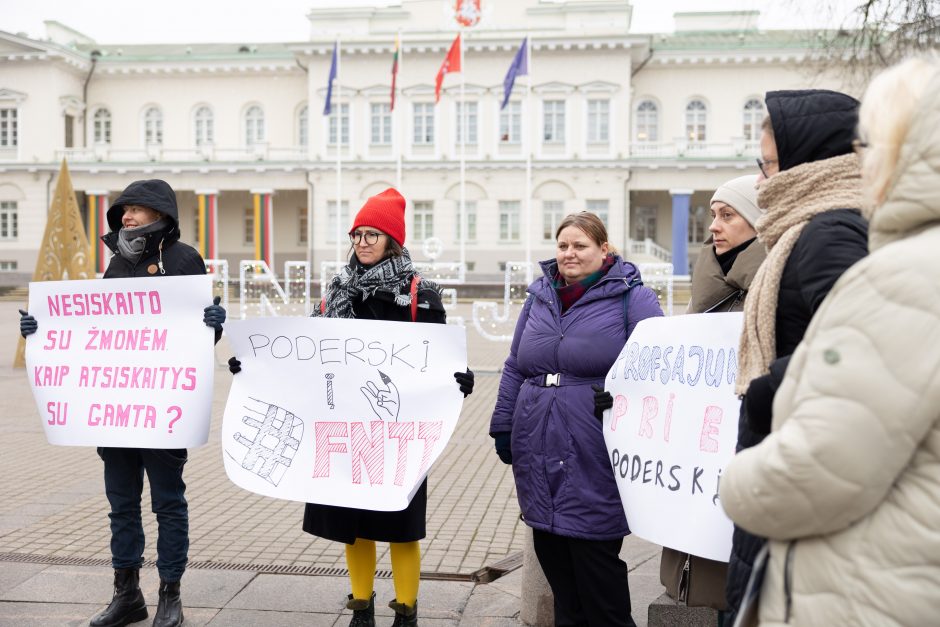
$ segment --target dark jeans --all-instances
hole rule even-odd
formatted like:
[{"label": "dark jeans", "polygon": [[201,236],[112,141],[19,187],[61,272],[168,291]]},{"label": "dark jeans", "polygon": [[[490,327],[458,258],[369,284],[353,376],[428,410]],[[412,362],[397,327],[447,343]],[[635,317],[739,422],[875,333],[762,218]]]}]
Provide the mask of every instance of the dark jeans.
[{"label": "dark jeans", "polygon": [[543,571],[553,592],[556,627],[637,627],[632,618],[627,565],[618,555],[622,546],[622,539],[599,541],[566,537],[533,529],[534,548]]},{"label": "dark jeans", "polygon": [[107,496],[111,509],[110,516],[112,564],[114,568],[139,568],[142,564],[145,540],[141,516],[141,501],[144,471],[146,471],[150,486],[152,510],[158,522],[157,567],[161,579],[170,582],[179,581],[185,569],[189,547],[187,502],[184,496],[185,488],[182,473],[187,457],[186,449],[143,449],[110,447],[97,449],[104,462],[104,476]]}]

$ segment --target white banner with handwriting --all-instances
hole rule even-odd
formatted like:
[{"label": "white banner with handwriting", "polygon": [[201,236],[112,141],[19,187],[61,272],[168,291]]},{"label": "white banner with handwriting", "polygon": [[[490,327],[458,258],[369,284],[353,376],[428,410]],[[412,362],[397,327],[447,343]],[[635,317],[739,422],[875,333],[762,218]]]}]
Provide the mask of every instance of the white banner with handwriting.
[{"label": "white banner with handwriting", "polygon": [[204,445],[208,440],[214,372],[214,331],[203,323],[203,309],[212,303],[211,279],[207,276],[30,282],[29,287],[29,313],[37,319],[38,331],[27,337],[25,357],[28,375],[49,444],[65,445],[143,448],[188,448]]},{"label": "white banner with handwriting", "polygon": [[242,369],[233,380],[223,419],[222,444],[226,473],[235,484],[252,492],[283,499],[384,511],[404,510],[456,428],[463,399],[453,374],[466,369],[466,336],[463,328],[449,325],[340,319],[274,317],[228,322],[225,329]]},{"label": "white banner with handwriting", "polygon": [[737,371],[737,352],[743,321],[742,313],[715,313],[653,318],[640,321],[607,377],[605,387],[614,397],[614,407],[605,413],[603,430],[612,467],[631,531],[642,539],[717,561],[729,561],[733,528],[717,497],[721,472],[735,452],[740,402],[733,392]]}]

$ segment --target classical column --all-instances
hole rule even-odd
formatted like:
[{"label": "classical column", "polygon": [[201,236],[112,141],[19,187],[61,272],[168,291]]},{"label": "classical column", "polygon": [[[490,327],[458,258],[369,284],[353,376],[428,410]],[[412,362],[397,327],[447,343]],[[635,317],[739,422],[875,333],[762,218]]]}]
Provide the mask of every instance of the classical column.
[{"label": "classical column", "polygon": [[694,190],[690,189],[670,189],[670,194],[672,198],[672,251],[673,273],[677,275],[689,275],[688,256],[688,228],[690,197]]},{"label": "classical column", "polygon": [[274,263],[273,242],[273,205],[272,201],[273,189],[255,189],[250,191],[253,197],[254,219],[254,237],[255,259],[266,262],[269,269],[273,272]]},{"label": "classical column", "polygon": [[197,196],[198,226],[198,250],[203,259],[217,259],[218,252],[217,245],[217,204],[219,191],[215,189],[198,189],[194,191]]},{"label": "classical column", "polygon": [[106,245],[99,238],[110,231],[107,220],[108,200],[108,192],[99,190],[86,190],[87,202],[87,230],[90,247],[90,255],[95,272],[100,274],[105,271],[111,255]]}]

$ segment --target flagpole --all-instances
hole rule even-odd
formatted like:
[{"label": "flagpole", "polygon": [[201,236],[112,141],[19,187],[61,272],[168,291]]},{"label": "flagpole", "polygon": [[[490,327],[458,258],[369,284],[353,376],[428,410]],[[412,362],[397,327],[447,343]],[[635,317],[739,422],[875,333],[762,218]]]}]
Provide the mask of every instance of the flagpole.
[{"label": "flagpole", "polygon": [[461,130],[460,153],[460,222],[461,226],[460,251],[460,260],[461,266],[466,267],[466,242],[467,236],[465,186],[465,149],[467,129],[466,121],[467,117],[465,98],[465,77],[464,54],[464,30],[462,27],[459,31],[460,51],[460,109],[461,117],[460,124]]},{"label": "flagpole", "polygon": [[[399,125],[399,115],[395,113],[393,108],[392,115],[393,132],[395,136],[396,164],[396,187],[400,192],[402,188],[402,134]],[[396,77],[392,78],[397,82],[397,74],[401,73],[403,62],[403,45],[401,39],[401,28],[397,32],[397,51],[398,53]]]},{"label": "flagpole", "polygon": [[341,202],[342,186],[341,182],[342,170],[342,114],[341,81],[341,59],[340,38],[338,35],[336,40],[337,60],[337,70],[335,79],[337,91],[336,101],[337,105],[336,116],[337,116],[336,129],[336,198],[335,261],[339,266],[342,261],[341,245],[340,238],[342,229],[341,224]]},{"label": "flagpole", "polygon": [[531,42],[530,33],[526,34],[526,65],[527,69],[526,96],[526,107],[527,115],[526,126],[527,130],[526,143],[526,171],[525,175],[526,207],[526,231],[525,252],[527,265],[532,263],[532,212],[531,204],[532,194],[531,190],[532,184],[532,171],[531,148],[532,126],[531,121],[532,117],[531,87],[533,76],[531,61]]}]

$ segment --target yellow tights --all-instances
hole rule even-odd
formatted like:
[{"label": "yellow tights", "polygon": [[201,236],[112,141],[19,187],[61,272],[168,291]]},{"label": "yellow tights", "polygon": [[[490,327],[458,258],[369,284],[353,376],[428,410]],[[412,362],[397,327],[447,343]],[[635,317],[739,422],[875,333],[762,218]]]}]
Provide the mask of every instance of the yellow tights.
[{"label": "yellow tights", "polygon": [[[420,547],[418,541],[402,543],[390,543],[391,559],[396,600],[410,606],[414,606],[417,600],[420,574]],[[368,600],[372,596],[376,563],[376,546],[375,541],[357,538],[354,544],[346,544],[346,557],[353,597],[357,599]]]}]

